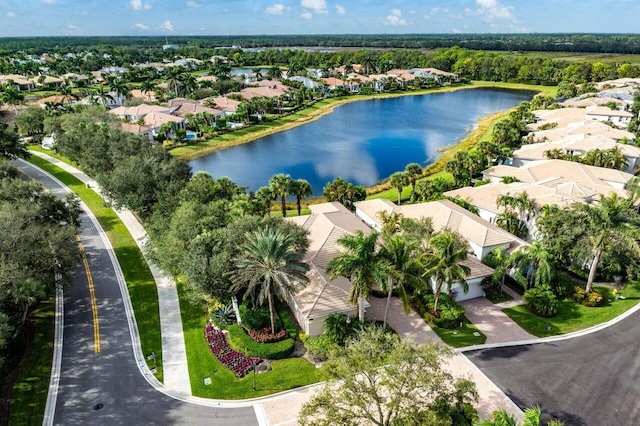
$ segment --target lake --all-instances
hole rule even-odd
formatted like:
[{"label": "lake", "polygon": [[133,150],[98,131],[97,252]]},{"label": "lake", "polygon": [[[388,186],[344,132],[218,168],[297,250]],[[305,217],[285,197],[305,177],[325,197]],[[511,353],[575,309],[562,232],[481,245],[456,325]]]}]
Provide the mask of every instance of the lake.
[{"label": "lake", "polygon": [[440,154],[438,150],[458,142],[472,131],[481,117],[510,108],[532,98],[533,92],[490,89],[471,89],[352,102],[338,107],[332,112],[313,122],[242,145],[213,153],[190,162],[193,172],[206,171],[215,178],[225,176],[253,191],[268,184],[268,180],[275,174],[286,173],[295,179],[303,178],[310,182],[315,195],[321,195],[324,186],[338,176],[357,184],[371,186],[413,162],[426,166],[435,160]]}]

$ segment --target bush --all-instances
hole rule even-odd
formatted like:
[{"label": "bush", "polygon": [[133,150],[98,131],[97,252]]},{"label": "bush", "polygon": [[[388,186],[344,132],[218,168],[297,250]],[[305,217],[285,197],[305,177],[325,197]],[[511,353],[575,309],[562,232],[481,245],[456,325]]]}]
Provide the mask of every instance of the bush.
[{"label": "bush", "polygon": [[222,326],[234,323],[236,319],[232,306],[226,305],[221,305],[220,307],[211,313],[211,318],[214,323],[218,326]]},{"label": "bush", "polygon": [[[251,309],[246,302],[240,305],[239,310],[240,315],[243,325],[249,329],[254,330],[260,330],[266,327],[271,327],[271,319],[268,306],[264,306]],[[282,326],[281,321],[276,317],[276,331],[283,327]]]},{"label": "bush", "polygon": [[593,307],[600,306],[603,302],[604,299],[598,290],[592,289],[588,295],[584,288],[576,286],[572,297],[575,302],[588,307]]},{"label": "bush", "polygon": [[337,313],[330,315],[326,318],[323,331],[323,335],[327,336],[332,342],[344,346],[346,340],[354,335],[357,321],[346,315]]},{"label": "bush", "polygon": [[246,329],[247,334],[255,341],[259,343],[272,343],[280,341],[287,338],[287,332],[283,329],[282,329],[274,334],[272,333],[270,327],[266,327],[260,330],[252,330]]},{"label": "bush", "polygon": [[244,329],[236,324],[228,327],[229,337],[229,341],[233,349],[237,350],[249,356],[270,359],[281,359],[286,358],[294,351],[295,341],[293,338],[287,338],[278,342],[272,343],[260,343],[256,342],[246,333]]},{"label": "bush", "polygon": [[304,344],[306,349],[312,354],[317,357],[323,359],[327,359],[335,351],[339,349],[339,347],[328,335],[322,335],[317,337],[309,337]]},{"label": "bush", "polygon": [[426,306],[425,318],[430,322],[441,328],[451,329],[459,327],[464,318],[465,310],[460,304],[445,294],[441,294],[438,301],[438,311],[434,313],[435,299],[435,295],[427,295],[423,296],[423,301],[425,308]]},{"label": "bush", "polygon": [[528,290],[524,293],[523,298],[527,304],[528,309],[534,314],[538,316],[547,318],[555,316],[558,312],[559,304],[557,297],[552,290],[536,288],[535,287]]}]

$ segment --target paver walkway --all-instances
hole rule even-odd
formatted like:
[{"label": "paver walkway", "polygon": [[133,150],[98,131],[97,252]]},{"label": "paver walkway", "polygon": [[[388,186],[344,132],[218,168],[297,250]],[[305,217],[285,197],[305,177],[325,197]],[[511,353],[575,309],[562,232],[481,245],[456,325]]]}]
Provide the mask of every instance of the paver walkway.
[{"label": "paver walkway", "polygon": [[[450,372],[459,377],[467,377],[476,383],[479,395],[477,406],[478,413],[481,418],[488,418],[493,411],[499,408],[503,408],[521,420],[523,416],[522,412],[513,401],[509,398],[472,363],[462,354],[456,353],[449,361],[447,366]],[[408,316],[404,314],[401,300],[396,297],[392,297],[389,308],[387,319],[388,324],[401,336],[414,339],[417,343],[424,343],[428,341],[432,341],[444,344],[442,340],[436,334],[417,313],[411,310]],[[366,310],[366,318],[372,320],[383,320],[387,298],[369,297],[370,308]]]},{"label": "paver walkway", "polygon": [[[176,395],[192,396],[188,369],[185,344],[177,290],[174,280],[164,274],[151,262],[146,259],[157,286],[162,342],[162,354],[164,385],[166,390]],[[116,212],[144,254],[143,245],[148,237],[143,227],[129,210],[121,210]],[[101,195],[99,186],[95,181],[77,169],[55,158],[40,152],[30,151],[33,155],[43,158],[71,174]]]},{"label": "paver walkway", "polygon": [[505,291],[514,298],[512,300],[496,304],[483,297],[462,301],[461,304],[465,309],[465,316],[482,332],[487,336],[486,344],[512,342],[535,339],[537,338],[523,329],[503,312],[502,309],[518,305],[523,303],[521,296],[506,286]]}]

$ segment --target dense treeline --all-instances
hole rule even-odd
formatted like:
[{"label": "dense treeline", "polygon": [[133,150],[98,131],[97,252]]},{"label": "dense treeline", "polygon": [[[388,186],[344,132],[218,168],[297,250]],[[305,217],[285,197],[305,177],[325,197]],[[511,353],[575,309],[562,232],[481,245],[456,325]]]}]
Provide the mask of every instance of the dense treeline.
[{"label": "dense treeline", "polygon": [[[350,48],[378,48],[431,49],[461,46],[476,50],[572,52],[629,54],[640,53],[640,35],[632,34],[563,34],[378,34],[346,35],[272,35],[240,36],[172,36],[170,42],[174,44],[196,46],[202,48],[241,46],[245,48],[315,46],[335,49]],[[18,50],[31,50],[36,53],[53,50],[61,46],[85,48],[104,45],[119,47],[132,46],[138,48],[157,47],[165,43],[164,37],[57,37],[35,38],[0,38],[0,49],[9,51]]]}]

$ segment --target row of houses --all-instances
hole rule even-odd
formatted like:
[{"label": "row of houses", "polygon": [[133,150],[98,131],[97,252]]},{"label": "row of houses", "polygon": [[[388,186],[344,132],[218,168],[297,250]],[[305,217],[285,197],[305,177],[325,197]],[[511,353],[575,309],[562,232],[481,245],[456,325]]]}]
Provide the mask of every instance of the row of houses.
[{"label": "row of houses", "polygon": [[[305,259],[310,266],[308,274],[310,282],[295,294],[288,297],[288,303],[302,329],[310,336],[316,336],[322,333],[325,319],[330,315],[338,313],[353,316],[357,315],[357,309],[348,301],[352,283],[346,278],[341,277],[331,280],[326,270],[329,260],[339,254],[342,250],[337,242],[341,237],[360,231],[366,234],[374,229],[379,231],[383,226],[379,216],[380,212],[397,213],[408,219],[431,218],[435,232],[445,229],[459,233],[468,243],[470,248],[469,257],[462,263],[470,268],[470,272],[466,278],[469,288],[467,292],[463,292],[458,283],[453,284],[449,290],[457,290],[457,301],[484,296],[481,283],[484,278],[492,276],[493,270],[479,261],[492,250],[499,247],[511,252],[527,243],[450,201],[446,200],[417,204],[399,206],[388,200],[375,199],[355,203],[356,210],[355,215],[338,202],[310,205],[311,215],[286,218],[309,231],[310,244]],[[371,305],[365,302],[364,309]]]}]

